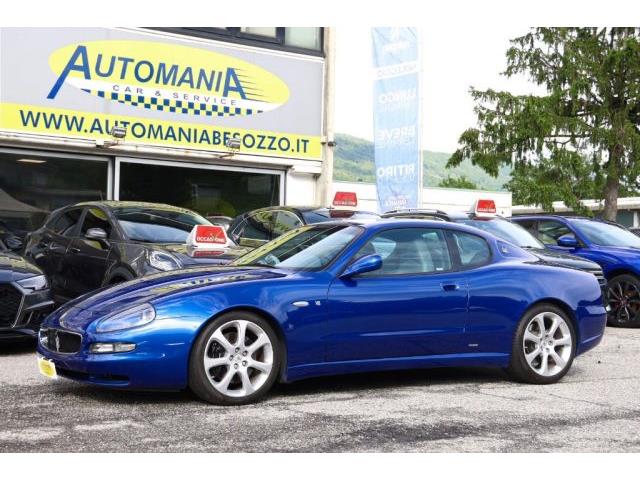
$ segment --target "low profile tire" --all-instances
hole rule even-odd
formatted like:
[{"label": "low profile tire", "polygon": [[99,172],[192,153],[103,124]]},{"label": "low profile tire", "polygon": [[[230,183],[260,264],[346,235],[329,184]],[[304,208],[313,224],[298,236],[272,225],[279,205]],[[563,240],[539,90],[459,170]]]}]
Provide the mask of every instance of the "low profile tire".
[{"label": "low profile tire", "polygon": [[572,323],[565,312],[552,304],[541,304],[526,312],[520,322],[513,343],[511,361],[507,371],[515,380],[527,383],[540,384],[549,384],[554,383],[561,379],[571,367],[575,355],[576,345],[576,335]]},{"label": "low profile tire", "polygon": [[640,281],[637,277],[627,274],[623,274],[612,278],[608,285],[608,297],[610,310],[608,314],[608,325],[615,327],[640,327]]},{"label": "low profile tire", "polygon": [[273,329],[267,321],[254,313],[243,311],[234,311],[222,315],[206,326],[197,338],[191,353],[189,365],[189,387],[201,400],[218,405],[237,405],[255,402],[268,392],[276,380],[280,369],[282,354],[280,343]]}]

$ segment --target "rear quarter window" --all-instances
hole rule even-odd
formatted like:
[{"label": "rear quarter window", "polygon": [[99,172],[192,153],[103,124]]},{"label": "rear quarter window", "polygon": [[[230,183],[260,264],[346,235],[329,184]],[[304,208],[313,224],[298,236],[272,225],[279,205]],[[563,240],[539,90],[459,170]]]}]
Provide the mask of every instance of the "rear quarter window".
[{"label": "rear quarter window", "polygon": [[483,238],[479,236],[465,232],[456,231],[452,231],[452,236],[459,252],[461,266],[465,268],[471,268],[481,266],[490,262],[492,257],[490,247],[487,241]]}]

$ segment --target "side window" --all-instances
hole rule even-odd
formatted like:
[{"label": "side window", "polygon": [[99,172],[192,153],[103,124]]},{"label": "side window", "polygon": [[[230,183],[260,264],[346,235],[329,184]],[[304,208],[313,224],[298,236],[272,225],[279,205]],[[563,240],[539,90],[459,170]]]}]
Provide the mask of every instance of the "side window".
[{"label": "side window", "polygon": [[565,225],[561,222],[550,220],[545,221],[540,221],[539,226],[539,237],[542,242],[546,244],[550,244],[557,245],[557,240],[561,237],[565,235],[570,235],[574,236],[573,232]]},{"label": "side window", "polygon": [[451,232],[460,256],[461,266],[468,268],[480,266],[490,262],[491,258],[491,251],[489,245],[484,239],[476,235],[457,231],[453,231]]},{"label": "side window", "polygon": [[514,222],[517,224],[523,227],[524,228],[535,237],[538,238],[537,223],[536,221],[532,220],[525,220],[519,221],[521,220]]},{"label": "side window", "polygon": [[269,210],[270,211],[260,211],[248,217],[237,232],[238,238],[238,244],[246,246],[258,246],[272,239],[273,222],[272,224],[273,212]]},{"label": "side window", "polygon": [[59,235],[66,236],[70,236],[75,227],[79,220],[83,209],[72,209],[61,213],[57,219],[55,219],[51,227],[53,232]]},{"label": "side window", "polygon": [[356,258],[371,254],[379,254],[383,260],[381,269],[362,275],[369,276],[433,273],[451,270],[452,265],[444,233],[441,229],[410,228],[383,231],[376,235],[365,244],[356,255]]},{"label": "side window", "polygon": [[273,234],[273,238],[276,238],[282,235],[303,225],[302,220],[294,213],[289,211],[282,210],[274,212]]},{"label": "side window", "polygon": [[82,224],[80,236],[84,237],[89,229],[94,228],[99,228],[103,230],[107,233],[107,238],[111,238],[112,228],[107,216],[101,209],[95,208],[89,208],[86,213],[85,217]]}]

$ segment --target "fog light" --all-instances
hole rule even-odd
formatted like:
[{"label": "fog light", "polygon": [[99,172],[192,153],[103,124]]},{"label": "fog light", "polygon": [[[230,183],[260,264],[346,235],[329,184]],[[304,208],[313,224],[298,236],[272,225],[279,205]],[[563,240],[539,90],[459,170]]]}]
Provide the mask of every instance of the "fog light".
[{"label": "fog light", "polygon": [[90,345],[90,353],[115,353],[128,352],[132,351],[136,348],[136,344],[132,343],[94,343]]}]

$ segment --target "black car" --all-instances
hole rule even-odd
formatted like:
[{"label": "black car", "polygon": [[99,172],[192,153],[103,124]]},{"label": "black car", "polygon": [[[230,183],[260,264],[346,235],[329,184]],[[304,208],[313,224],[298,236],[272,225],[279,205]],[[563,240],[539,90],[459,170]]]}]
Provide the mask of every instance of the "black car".
[{"label": "black car", "polygon": [[205,218],[187,209],[161,204],[115,201],[95,201],[65,207],[52,213],[42,227],[28,235],[24,255],[39,266],[49,277],[55,300],[60,303],[106,285],[115,284],[152,273],[206,264],[225,264],[247,251],[236,246],[222,246],[204,250],[190,247],[186,242],[195,225],[212,225]]},{"label": "black car", "polygon": [[525,249],[542,260],[551,263],[587,271],[595,275],[604,292],[606,292],[606,280],[602,268],[596,263],[574,255],[556,252],[548,248],[525,229],[505,218],[491,213],[483,214],[475,209],[471,213],[461,212],[446,212],[439,210],[419,209],[415,210],[399,210],[387,212],[382,215],[383,218],[400,218],[405,219],[410,218],[439,220],[465,224],[486,231],[515,245]]},{"label": "black car", "polygon": [[317,207],[271,206],[247,212],[236,217],[227,230],[227,235],[237,244],[244,247],[255,248],[282,235],[287,232],[304,225],[313,224],[340,219],[346,219],[364,221],[372,221],[381,218],[377,213],[349,209]]},{"label": "black car", "polygon": [[218,225],[223,227],[226,231],[229,227],[231,223],[233,220],[233,218],[227,216],[221,215],[208,215],[207,214],[206,219],[214,225]]},{"label": "black car", "polygon": [[51,309],[53,305],[47,280],[41,269],[37,267],[22,257],[8,250],[4,243],[0,239],[0,340],[17,338],[35,335],[43,318]]}]

